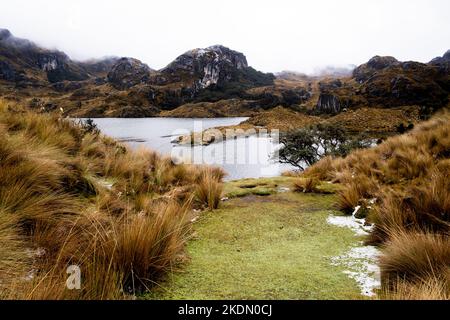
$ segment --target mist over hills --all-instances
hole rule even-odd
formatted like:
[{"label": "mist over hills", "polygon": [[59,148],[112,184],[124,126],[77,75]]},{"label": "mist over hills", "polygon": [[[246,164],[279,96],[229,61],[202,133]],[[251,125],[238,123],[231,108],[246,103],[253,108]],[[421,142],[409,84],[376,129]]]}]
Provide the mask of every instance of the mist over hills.
[{"label": "mist over hills", "polygon": [[[211,116],[205,109],[205,103],[209,103],[208,108],[223,116],[249,116],[280,106],[294,110],[320,114],[335,114],[345,110],[365,107],[378,108],[390,108],[413,106],[435,110],[447,105],[450,85],[449,67],[450,52],[433,59],[427,64],[415,62],[401,62],[394,58],[376,56],[361,66],[336,67],[331,65],[317,71],[312,76],[292,71],[283,71],[275,75],[258,71],[250,67],[244,54],[220,45],[194,49],[182,54],[161,70],[155,70],[137,59],[129,57],[110,57],[82,62],[73,60],[63,52],[41,48],[29,40],[17,38],[8,30],[0,28],[0,95],[7,99],[23,100],[31,107],[45,112],[60,109],[68,116],[97,117],[147,117],[164,115],[169,110],[172,116],[184,117],[193,112],[200,114],[204,111],[206,117]],[[233,108],[223,108],[232,103]]]}]

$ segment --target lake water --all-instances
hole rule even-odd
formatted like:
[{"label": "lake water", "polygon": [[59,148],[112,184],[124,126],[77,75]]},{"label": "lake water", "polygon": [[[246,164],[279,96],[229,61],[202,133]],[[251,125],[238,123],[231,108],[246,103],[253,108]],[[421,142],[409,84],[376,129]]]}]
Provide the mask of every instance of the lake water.
[{"label": "lake water", "polygon": [[101,131],[105,134],[127,143],[133,148],[144,146],[176,159],[182,159],[187,162],[220,166],[228,173],[227,180],[279,176],[282,172],[293,168],[286,165],[280,164],[273,158],[279,146],[276,138],[265,134],[234,139],[211,144],[207,146],[181,146],[172,142],[179,136],[193,131],[198,132],[214,127],[236,125],[246,120],[248,118],[223,118],[201,119],[157,118],[124,119],[120,118],[102,118],[100,119],[93,119]]}]

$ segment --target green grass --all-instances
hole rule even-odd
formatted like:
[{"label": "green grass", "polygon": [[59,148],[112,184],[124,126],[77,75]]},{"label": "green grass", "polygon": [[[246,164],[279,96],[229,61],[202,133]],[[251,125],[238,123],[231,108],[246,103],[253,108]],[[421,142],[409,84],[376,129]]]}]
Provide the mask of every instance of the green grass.
[{"label": "green grass", "polygon": [[[331,266],[330,259],[345,252],[358,241],[350,230],[327,225],[326,220],[335,201],[335,195],[296,194],[288,192],[262,197],[252,195],[245,198],[236,198],[224,203],[221,210],[202,214],[201,219],[194,227],[196,235],[188,246],[190,259],[181,271],[172,273],[164,284],[144,298],[151,299],[361,299],[356,283],[345,275],[339,267]],[[235,188],[240,182],[227,183],[228,190]],[[286,182],[287,178],[280,178]]]},{"label": "green grass", "polygon": [[[224,195],[229,198],[245,197],[250,195],[265,196],[278,193],[282,189],[288,188],[292,191],[294,189],[293,184],[295,181],[303,178],[291,177],[276,177],[274,178],[246,179],[231,181],[226,184],[224,190]],[[327,182],[320,182],[317,188],[319,192],[329,194],[335,193],[339,188],[339,186],[335,184],[331,184]]]}]

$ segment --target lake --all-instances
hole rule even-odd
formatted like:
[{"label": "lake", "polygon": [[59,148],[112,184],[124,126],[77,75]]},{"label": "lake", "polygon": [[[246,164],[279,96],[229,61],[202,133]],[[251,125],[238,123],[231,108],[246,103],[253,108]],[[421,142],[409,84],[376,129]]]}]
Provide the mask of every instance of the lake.
[{"label": "lake", "polygon": [[105,134],[127,143],[133,148],[144,146],[177,160],[181,160],[192,163],[220,166],[228,173],[227,180],[233,180],[247,178],[255,178],[279,176],[282,172],[293,168],[272,159],[279,147],[276,137],[265,134],[234,139],[211,144],[207,146],[182,146],[172,142],[180,136],[192,132],[200,132],[214,127],[236,125],[249,118],[210,118],[206,119],[154,118],[126,119],[122,118],[102,118],[93,120],[101,131]]}]

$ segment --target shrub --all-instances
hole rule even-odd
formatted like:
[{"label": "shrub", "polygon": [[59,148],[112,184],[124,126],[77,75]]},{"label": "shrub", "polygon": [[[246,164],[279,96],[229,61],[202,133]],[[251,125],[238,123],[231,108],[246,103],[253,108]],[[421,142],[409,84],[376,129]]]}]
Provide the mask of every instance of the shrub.
[{"label": "shrub", "polygon": [[371,144],[362,137],[351,138],[343,128],[338,127],[331,125],[318,124],[283,135],[280,139],[282,147],[279,151],[279,156],[280,162],[290,164],[298,168],[303,171],[307,166],[311,166],[324,157],[331,156],[346,156],[351,150],[359,148],[366,148]]}]

